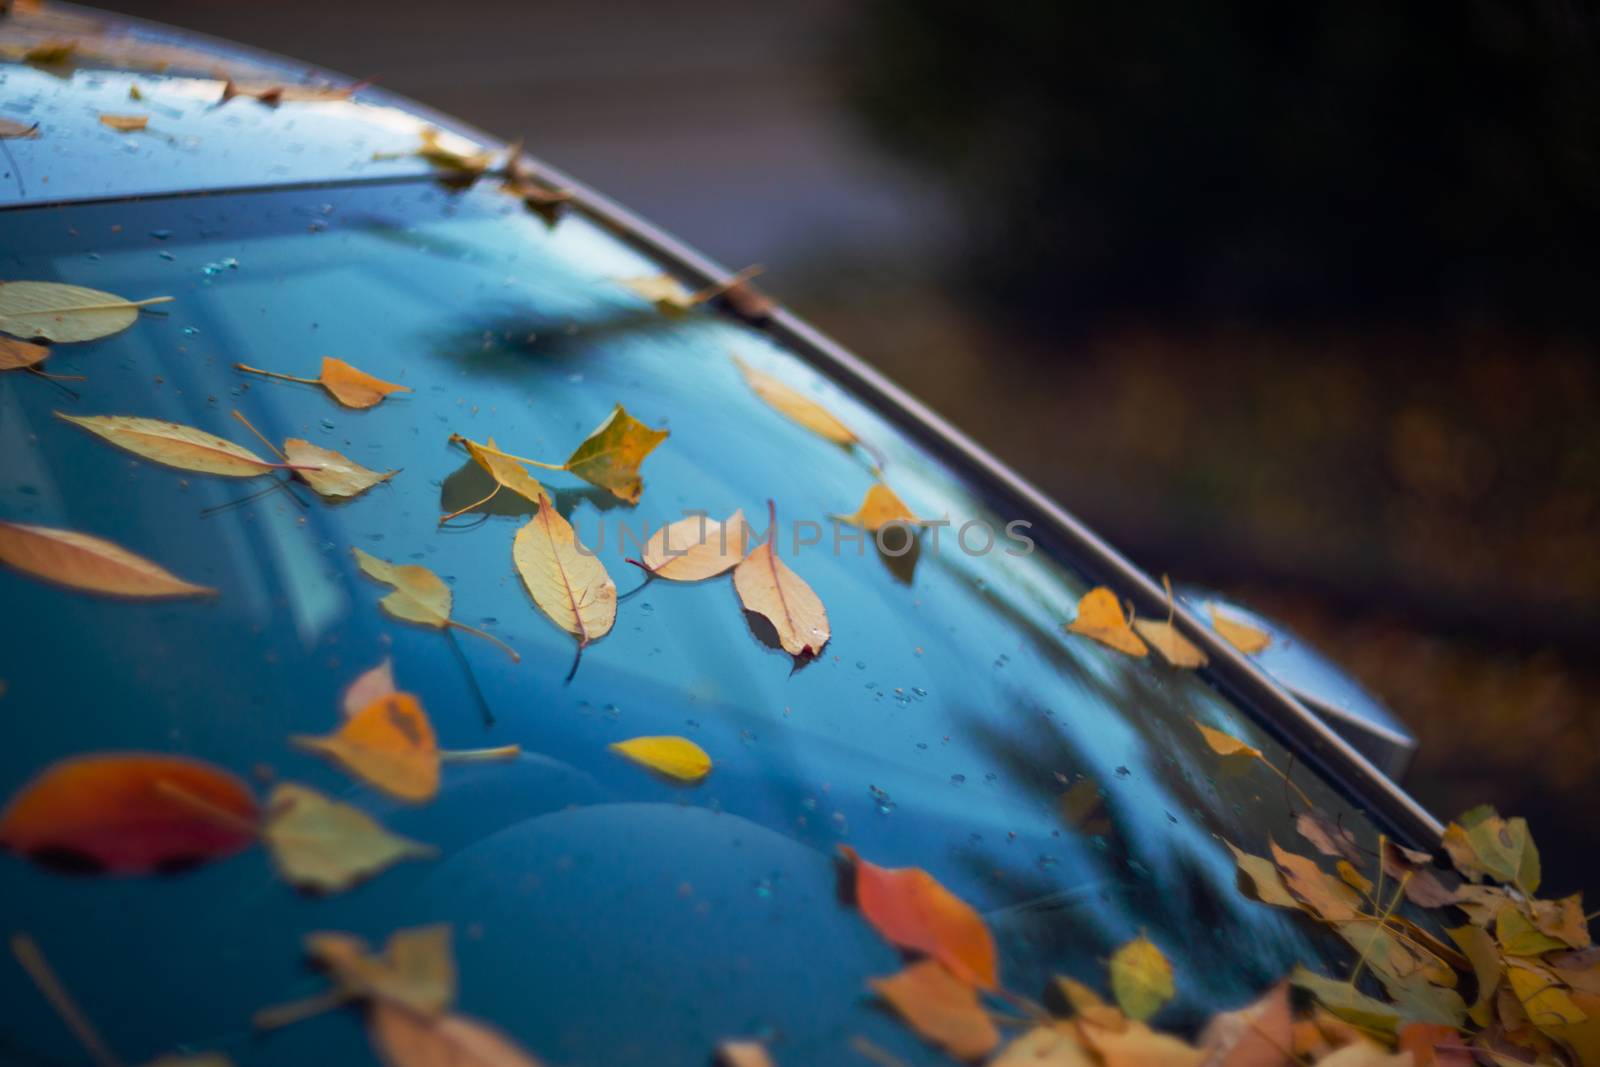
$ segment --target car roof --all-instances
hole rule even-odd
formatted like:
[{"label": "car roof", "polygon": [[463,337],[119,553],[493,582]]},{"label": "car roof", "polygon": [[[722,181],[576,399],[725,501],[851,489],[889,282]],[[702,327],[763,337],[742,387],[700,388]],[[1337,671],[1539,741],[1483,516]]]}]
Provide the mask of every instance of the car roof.
[{"label": "car roof", "polygon": [[[426,128],[438,129],[446,148],[463,152],[500,145],[494,139],[395,94],[331,72],[200,35],[73,5],[28,6],[0,19],[0,118],[38,127],[33,136],[0,140],[0,207],[357,180],[400,180],[434,175],[433,165],[414,153]],[[227,97],[229,81],[246,88],[317,87],[348,94],[274,104],[246,95]],[[145,130],[121,133],[102,122],[104,115],[148,115]]]}]

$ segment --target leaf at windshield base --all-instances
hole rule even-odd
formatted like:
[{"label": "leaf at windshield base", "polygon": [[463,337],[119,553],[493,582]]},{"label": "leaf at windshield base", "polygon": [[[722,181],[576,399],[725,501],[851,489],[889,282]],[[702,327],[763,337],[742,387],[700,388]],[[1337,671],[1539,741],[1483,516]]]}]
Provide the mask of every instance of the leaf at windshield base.
[{"label": "leaf at windshield base", "polygon": [[102,113],[98,116],[101,124],[119,132],[138,132],[146,129],[149,121],[149,116],[144,114],[122,114]]},{"label": "leaf at windshield base", "polygon": [[136,322],[141,307],[172,301],[172,297],[164,295],[133,302],[108,292],[54,282],[13,281],[0,283],[0,331],[24,339],[39,337],[59,343],[83,342],[115,334]]},{"label": "leaf at windshield base", "polygon": [[678,736],[644,736],[610,744],[608,747],[636,763],[678,781],[693,783],[704,779],[712,770],[713,762],[708,753],[694,742]]},{"label": "leaf at windshield base", "polygon": [[308,787],[292,783],[280,783],[269,796],[262,834],[284,879],[295,887],[325,893],[344,890],[402,860],[432,858],[437,850],[393,834],[359,808],[332,799]]},{"label": "leaf at windshield base", "polygon": [[943,964],[955,977],[988,991],[998,987],[998,963],[994,941],[978,912],[943,886],[922,868],[883,868],[864,860],[851,847],[840,845],[840,852],[852,867],[856,905],[881,936],[898,947],[927,955]]},{"label": "leaf at windshield base", "polygon": [[1083,595],[1079,600],[1076,617],[1069,623],[1064,624],[1064,630],[1091,639],[1132,656],[1141,657],[1148,655],[1147,647],[1130,625],[1116,596],[1107,587],[1096,587]]},{"label": "leaf at windshield base", "polygon": [[19,571],[81,591],[137,599],[173,598],[216,595],[216,589],[187,582],[155,563],[106,540],[83,533],[55,528],[0,521],[0,562]]},{"label": "leaf at windshield base", "polygon": [[0,117],[0,139],[24,139],[33,138],[38,135],[38,122],[25,123],[10,119]]},{"label": "leaf at windshield base", "polygon": [[869,984],[921,1037],[941,1047],[959,1060],[975,1060],[984,1056],[1000,1042],[1000,1034],[981,1002],[974,986],[955,977],[937,960],[924,958],[891,977],[870,979]]},{"label": "leaf at windshield base", "polygon": [[20,790],[0,814],[0,846],[48,866],[110,874],[140,874],[173,869],[231,855],[255,842],[258,807],[248,787],[231,773],[199,760],[152,753],[115,753],[70,757],[51,765]]},{"label": "leaf at windshield base", "polygon": [[1134,619],[1132,626],[1148,645],[1156,650],[1169,665],[1184,669],[1196,669],[1206,666],[1209,660],[1205,652],[1183,635],[1170,620]]},{"label": "leaf at windshield base", "polygon": [[292,740],[297,746],[329,757],[366,782],[399,799],[414,802],[426,801],[436,794],[440,778],[440,755],[433,729],[418,699],[410,693],[396,692],[382,696],[345,721],[334,734],[327,736],[295,736]]},{"label": "leaf at windshield base", "polygon": [[1141,936],[1118,949],[1110,959],[1110,977],[1113,993],[1120,1008],[1129,1018],[1139,1021],[1147,1020],[1172,998],[1175,992],[1172,966],[1158,947],[1145,936]]}]

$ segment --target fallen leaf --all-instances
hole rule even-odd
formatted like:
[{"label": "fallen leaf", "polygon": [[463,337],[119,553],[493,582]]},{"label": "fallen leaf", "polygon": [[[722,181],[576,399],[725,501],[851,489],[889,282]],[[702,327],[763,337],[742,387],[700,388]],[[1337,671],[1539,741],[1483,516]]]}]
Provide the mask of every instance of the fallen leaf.
[{"label": "fallen leaf", "polygon": [[829,441],[847,447],[860,442],[856,434],[822,406],[775,377],[751,367],[735,355],[734,361],[750,387],[758,397],[785,417]]},{"label": "fallen leaf", "polygon": [[850,516],[836,516],[842,521],[874,533],[893,522],[909,526],[918,526],[921,521],[886,484],[879,482],[869,488],[858,510]]},{"label": "fallen leaf", "polygon": [[676,736],[644,736],[610,744],[608,747],[634,762],[679,781],[694,783],[703,779],[711,772],[713,765],[711,758],[702,748],[688,739]]},{"label": "fallen leaf", "polygon": [[717,1067],[776,1067],[763,1044],[755,1041],[723,1041],[718,1044],[716,1052]]},{"label": "fallen leaf", "polygon": [[1362,1029],[1379,1033],[1393,1033],[1397,1031],[1400,1017],[1396,1009],[1361,992],[1345,981],[1330,979],[1297,965],[1291,976],[1292,985],[1307,991],[1336,1016]]},{"label": "fallen leaf", "polygon": [[1082,1025],[1081,1030],[1085,1042],[1096,1052],[1103,1067],[1203,1067],[1208,1053],[1169,1035],[1156,1032],[1141,1023],[1131,1022],[1121,1031],[1105,1029],[1091,1025]]},{"label": "fallen leaf", "polygon": [[1250,890],[1247,894],[1262,902],[1274,906],[1300,910],[1301,904],[1286,888],[1275,864],[1269,859],[1244,852],[1228,842],[1224,842],[1234,856],[1239,876],[1242,882],[1241,888]]},{"label": "fallen leaf", "polygon": [[722,288],[718,296],[726,308],[747,321],[755,323],[763,323],[777,311],[777,303],[745,278],[740,278]]},{"label": "fallen leaf", "polygon": [[83,591],[143,599],[216,595],[217,590],[185,581],[156,564],[101,538],[69,530],[0,521],[0,561],[24,573]]},{"label": "fallen leaf", "polygon": [[0,283],[0,331],[25,339],[40,337],[59,343],[90,341],[114,334],[134,324],[142,307],[172,301],[172,297],[166,296],[130,301],[108,292],[54,282],[14,281]]},{"label": "fallen leaf", "polygon": [[616,278],[618,283],[651,304],[662,314],[669,317],[677,317],[685,314],[709,299],[712,293],[703,293],[690,290],[670,274],[662,273],[656,275]]},{"label": "fallen leaf", "polygon": [[1547,1032],[1552,1028],[1582,1023],[1589,1017],[1572,999],[1571,992],[1546,969],[1524,960],[1507,960],[1505,971],[1507,981],[1535,1027]]},{"label": "fallen leaf", "polygon": [[1414,1067],[1410,1051],[1391,1053],[1381,1046],[1368,1041],[1347,1045],[1317,1061],[1318,1067]]},{"label": "fallen leaf", "polygon": [[769,527],[765,538],[734,569],[733,580],[737,594],[745,610],[764,617],[773,626],[782,648],[792,656],[805,657],[818,655],[832,634],[824,605],[812,588],[780,559],[774,549],[778,533],[773,502],[769,500]]},{"label": "fallen leaf", "polygon": [[302,439],[290,438],[285,440],[283,449],[287,463],[298,468],[295,473],[321,496],[339,499],[355,497],[376,485],[392,478],[399,471],[391,470],[382,473],[363,467],[336,451],[320,447]]},{"label": "fallen leaf", "polygon": [[1285,887],[1312,914],[1328,922],[1337,922],[1356,919],[1360,916],[1361,900],[1360,895],[1336,877],[1328,875],[1309,859],[1289,852],[1269,841],[1272,858]]},{"label": "fallen leaf", "polygon": [[748,540],[748,526],[740,509],[723,521],[709,520],[703,515],[691,516],[660,528],[647,541],[641,554],[644,569],[653,576],[675,581],[692,582],[720,575],[738,564],[745,554]]},{"label": "fallen leaf", "polygon": [[360,675],[346,690],[342,698],[341,705],[346,718],[353,716],[375,701],[396,691],[391,660],[386,657],[382,662]]},{"label": "fallen leaf", "polygon": [[1313,809],[1300,813],[1296,818],[1295,825],[1298,832],[1324,856],[1335,857],[1357,864],[1364,862],[1366,858],[1351,832],[1321,812]]},{"label": "fallen leaf", "polygon": [[1469,960],[1477,983],[1477,997],[1468,1012],[1481,1027],[1489,1023],[1489,1011],[1501,974],[1499,950],[1487,931],[1480,927],[1468,924],[1460,927],[1448,928],[1445,932]]},{"label": "fallen leaf", "polygon": [[381,997],[371,1002],[369,1028],[380,1058],[390,1067],[540,1067],[540,1062],[522,1051],[506,1037],[487,1025],[462,1016],[448,1015],[431,1020]]},{"label": "fallen leaf", "polygon": [[489,502],[504,488],[520,496],[537,506],[547,499],[547,495],[541,483],[530,474],[521,462],[500,451],[493,437],[489,437],[485,446],[457,434],[452,434],[449,442],[462,444],[472,458],[495,482],[494,489],[485,497],[441,517],[441,523]]},{"label": "fallen leaf", "polygon": [[419,132],[420,144],[413,154],[443,168],[472,175],[479,175],[494,165],[495,154],[453,133],[447,133],[435,127],[425,127]]},{"label": "fallen leaf", "polygon": [[1136,657],[1147,656],[1148,648],[1129,624],[1115,595],[1106,587],[1096,587],[1082,596],[1077,607],[1077,614],[1073,621],[1063,625],[1066,631],[1090,638],[1117,650]]},{"label": "fallen leaf", "polygon": [[1556,900],[1530,900],[1529,907],[1534,926],[1541,932],[1561,942],[1568,947],[1580,949],[1590,947],[1591,939],[1580,893]]},{"label": "fallen leaf", "polygon": [[1128,1019],[1119,1009],[1104,1002],[1095,991],[1085,984],[1069,977],[1057,975],[1053,980],[1052,985],[1054,990],[1069,1007],[1073,1016],[1105,1029],[1119,1030],[1128,1026]]},{"label": "fallen leaf", "polygon": [[1078,1026],[1071,1023],[1054,1023],[1036,1026],[1020,1035],[1006,1045],[987,1067],[1096,1067],[1098,1058],[1081,1043]]},{"label": "fallen leaf", "polygon": [[1386,837],[1381,841],[1380,852],[1384,874],[1402,883],[1407,899],[1422,907],[1434,908],[1458,902],[1460,898],[1460,879],[1454,875],[1444,875],[1433,867],[1432,858],[1428,853],[1405,848]]},{"label": "fallen leaf", "polygon": [[206,763],[182,757],[142,753],[115,753],[72,757],[56,762],[23,787],[0,814],[0,846],[46,865],[114,874],[139,874],[187,866],[237,853],[254,842],[257,807],[248,787],[234,775]]},{"label": "fallen leaf", "polygon": [[416,564],[398,565],[371,555],[354,546],[352,552],[362,572],[376,580],[394,587],[393,591],[380,599],[380,607],[395,618],[440,629],[456,628],[486,639],[500,646],[516,661],[520,661],[520,655],[499,639],[484,631],[450,618],[454,598],[449,588],[435,573]]},{"label": "fallen leaf", "polygon": [[38,136],[38,122],[26,123],[0,117],[0,139],[19,139],[32,138]]},{"label": "fallen leaf", "polygon": [[1538,956],[1549,951],[1559,950],[1567,947],[1565,943],[1538,930],[1517,904],[1508,903],[1497,914],[1495,924],[1495,934],[1503,953],[1508,956]]},{"label": "fallen leaf", "polygon": [[393,393],[411,391],[410,387],[382,380],[334,357],[323,357],[320,376],[316,378],[307,378],[265,370],[237,362],[235,368],[245,372],[281,380],[321,386],[344,406],[356,409],[371,408]]},{"label": "fallen leaf", "polygon": [[43,361],[51,353],[48,346],[0,337],[0,371],[25,368],[34,366]]},{"label": "fallen leaf", "polygon": [[648,454],[669,436],[669,431],[651,428],[630,415],[621,404],[617,404],[607,418],[579,444],[564,465],[564,469],[593,484],[606,489],[625,502],[636,504],[643,490],[639,467]]},{"label": "fallen leaf", "polygon": [[513,563],[534,602],[547,617],[578,639],[579,650],[608,633],[616,620],[616,587],[597,556],[582,546],[570,524],[546,497],[531,520],[518,531],[513,542]]},{"label": "fallen leaf", "polygon": [[396,692],[381,697],[344,721],[336,733],[326,736],[297,735],[290,740],[298,746],[333,758],[354,775],[394,797],[417,803],[434,797],[440,781],[440,757],[434,731],[418,699],[410,693]]},{"label": "fallen leaf", "polygon": [[1200,732],[1207,745],[1217,754],[1226,757],[1238,757],[1264,761],[1264,755],[1260,750],[1222,731],[1191,718],[1191,722]]},{"label": "fallen leaf", "polygon": [[382,955],[371,954],[365,941],[350,934],[331,932],[312,933],[305,940],[307,954],[330,973],[337,987],[352,998],[388,1000],[426,1017],[437,1017],[454,1003],[457,979],[451,948],[451,929],[447,923],[426,926],[399,930],[389,936]]},{"label": "fallen leaf", "polygon": [[1358,869],[1347,860],[1341,859],[1335,863],[1335,868],[1341,881],[1363,895],[1370,895],[1374,887],[1372,881],[1360,873]]},{"label": "fallen leaf", "polygon": [[1268,632],[1237,618],[1231,617],[1218,610],[1215,605],[1208,605],[1208,614],[1213,627],[1223,638],[1244,654],[1252,655],[1263,651],[1271,645],[1271,636]]},{"label": "fallen leaf", "polygon": [[1141,1022],[1153,1016],[1175,993],[1171,964],[1157,946],[1142,935],[1120,947],[1110,958],[1110,977],[1113,993],[1120,1009],[1130,1018]]},{"label": "fallen leaf", "polygon": [[870,980],[869,984],[920,1036],[944,1049],[958,1060],[977,1060],[999,1044],[1000,1034],[984,1008],[973,986],[955,977],[937,960],[925,959],[912,964],[894,976]]},{"label": "fallen leaf", "polygon": [[403,860],[431,858],[436,850],[393,834],[360,809],[334,800],[306,786],[283,782],[275,788],[268,799],[268,815],[262,834],[284,879],[298,888],[321,892],[341,891]]},{"label": "fallen leaf", "polygon": [[1454,1027],[1430,1023],[1410,1023],[1399,1030],[1397,1046],[1399,1052],[1411,1053],[1413,1067],[1472,1067],[1475,1061],[1463,1035]]},{"label": "fallen leaf", "polygon": [[853,867],[856,904],[878,933],[898,947],[927,955],[943,964],[955,977],[989,991],[998,986],[997,954],[992,938],[980,915],[921,868],[883,868],[864,860],[849,846],[840,846],[841,853]]},{"label": "fallen leaf", "polygon": [[1206,666],[1209,660],[1205,652],[1184,637],[1170,621],[1147,619],[1135,619],[1132,623],[1133,628],[1149,646],[1155,648],[1169,665],[1184,669],[1196,669]]},{"label": "fallen leaf", "polygon": [[1295,1062],[1288,1051],[1293,1043],[1288,982],[1280,982],[1254,1002],[1236,1010],[1214,1015],[1200,1034],[1199,1045],[1207,1054],[1206,1067],[1288,1067]]},{"label": "fallen leaf", "polygon": [[1486,875],[1529,894],[1536,892],[1540,881],[1540,865],[1537,849],[1531,839],[1526,822],[1523,818],[1502,819],[1492,807],[1484,805],[1467,812],[1445,829],[1443,843],[1457,869],[1469,878],[1477,880]]},{"label": "fallen leaf", "polygon": [[1097,782],[1089,777],[1076,783],[1058,798],[1058,809],[1064,822],[1080,832],[1094,836],[1101,836],[1111,833],[1113,828],[1109,813]]},{"label": "fallen leaf", "polygon": [[251,98],[273,108],[284,102],[306,102],[340,100],[349,99],[359,85],[339,87],[320,85],[303,85],[268,82],[236,81],[230,78],[225,81],[220,102],[226,102],[237,97]]},{"label": "fallen leaf", "polygon": [[279,469],[285,465],[266,460],[248,449],[220,437],[190,426],[154,419],[129,416],[73,416],[57,411],[56,417],[79,426],[115,445],[142,457],[178,469],[230,477],[253,477]]},{"label": "fallen leaf", "polygon": [[136,114],[122,114],[100,113],[99,118],[100,123],[119,132],[135,132],[147,129],[149,119],[148,115]]}]

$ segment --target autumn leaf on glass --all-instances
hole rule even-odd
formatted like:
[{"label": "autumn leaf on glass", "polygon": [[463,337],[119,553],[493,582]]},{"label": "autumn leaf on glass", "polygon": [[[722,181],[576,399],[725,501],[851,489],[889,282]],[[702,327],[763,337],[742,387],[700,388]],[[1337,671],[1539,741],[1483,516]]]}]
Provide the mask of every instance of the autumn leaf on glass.
[{"label": "autumn leaf on glass", "polygon": [[9,139],[24,139],[33,138],[38,135],[38,122],[26,123],[6,118],[0,117],[0,140]]},{"label": "autumn leaf on glass", "polygon": [[130,416],[75,416],[56,411],[56,417],[80,427],[123,449],[155,462],[178,469],[227,477],[254,477],[281,469],[292,469],[290,465],[267,460],[246,448],[197,428],[161,420]]},{"label": "autumn leaf on glass", "polygon": [[1232,617],[1219,610],[1216,605],[1208,605],[1208,615],[1213,626],[1223,638],[1244,654],[1252,655],[1263,651],[1271,645],[1271,635],[1264,630],[1238,619]]},{"label": "autumn leaf on glass", "polygon": [[142,114],[122,114],[102,113],[98,116],[101,124],[119,132],[137,132],[145,130],[148,126],[149,116]]},{"label": "autumn leaf on glass", "polygon": [[872,456],[876,466],[883,466],[883,458],[826,408],[776,377],[752,367],[735,354],[733,360],[749,386],[762,401],[793,422],[831,442],[845,448],[859,445]]},{"label": "autumn leaf on glass", "polygon": [[171,301],[172,297],[163,295],[132,302],[109,292],[52,282],[15,281],[0,283],[0,331],[22,339],[41,338],[59,343],[90,341],[117,333],[137,321],[140,308]]},{"label": "autumn leaf on glass", "polygon": [[258,807],[248,787],[234,775],[209,764],[182,757],[145,753],[115,753],[71,757],[53,764],[18,792],[0,814],[0,846],[48,866],[110,874],[142,874],[185,867],[237,853],[255,842]]},{"label": "autumn leaf on glass", "polygon": [[322,497],[330,499],[351,499],[399,473],[396,469],[381,473],[364,467],[338,452],[297,438],[287,438],[281,451],[238,411],[231,413],[283,461],[284,465]]},{"label": "autumn leaf on glass", "polygon": [[[760,266],[752,266],[743,269],[726,281],[692,291],[670,274],[664,273],[646,276],[617,278],[616,282],[636,295],[650,303],[664,316],[671,318],[680,317],[711,300],[745,287],[748,280],[763,271]],[[749,301],[752,308],[757,307],[752,291],[748,293],[742,292],[736,301]],[[770,314],[770,304],[763,313]]]},{"label": "autumn leaf on glass", "polygon": [[[604,421],[582,441],[564,463],[555,464],[512,455],[489,445],[470,449],[476,458],[481,453],[548,470],[569,472],[608,491],[629,504],[637,503],[642,491],[642,479],[638,470],[645,458],[669,435],[669,431],[651,428],[631,415],[618,403]],[[519,494],[527,495],[523,488],[509,486]],[[499,472],[490,469],[490,474],[499,480]]]},{"label": "autumn leaf on glass", "polygon": [[331,357],[323,357],[320,377],[308,378],[258,368],[237,362],[235,368],[242,371],[280,380],[321,386],[343,406],[356,409],[370,409],[395,392],[411,392],[410,387],[386,381],[369,374],[344,361]]},{"label": "autumn leaf on glass", "polygon": [[308,787],[292,783],[280,783],[269,796],[262,835],[284,879],[298,888],[324,893],[343,890],[402,860],[431,858],[437,850],[393,834],[359,808],[333,800]]},{"label": "autumn leaf on glass", "polygon": [[489,437],[483,445],[457,434],[452,434],[449,442],[461,444],[468,452],[474,462],[488,474],[494,483],[493,489],[485,496],[440,517],[441,524],[466,512],[485,505],[495,498],[502,489],[508,489],[537,507],[548,497],[544,488],[527,470],[521,461],[507,455],[499,449],[493,437]]},{"label": "autumn leaf on glass", "polygon": [[416,564],[399,565],[379,558],[353,547],[352,552],[362,572],[380,582],[393,586],[393,591],[383,597],[379,605],[392,617],[438,629],[454,628],[479,636],[500,646],[517,662],[521,656],[498,638],[484,631],[450,618],[453,602],[451,590],[435,573]]},{"label": "autumn leaf on glass", "polygon": [[287,102],[311,102],[345,100],[349,98],[360,85],[353,85],[340,87],[321,85],[307,85],[264,82],[236,81],[230,78],[225,81],[221,96],[221,103],[240,97],[251,98],[271,108]]},{"label": "autumn leaf on glass", "polygon": [[1076,617],[1069,623],[1064,624],[1064,629],[1068,632],[1089,638],[1132,656],[1142,657],[1148,654],[1147,646],[1130,625],[1116,596],[1107,587],[1096,587],[1080,597]]},{"label": "autumn leaf on glass", "polygon": [[517,532],[513,545],[513,563],[527,590],[540,610],[561,628],[577,638],[579,651],[611,630],[616,616],[616,587],[597,556],[581,546],[571,525],[546,498],[530,521]]},{"label": "autumn leaf on glass", "polygon": [[869,487],[861,504],[854,514],[835,516],[841,521],[874,533],[891,524],[899,524],[910,527],[920,526],[922,522],[887,485],[880,482]]},{"label": "autumn leaf on glass", "polygon": [[394,797],[414,803],[431,799],[437,792],[440,776],[440,757],[434,730],[418,699],[409,693],[395,692],[381,697],[347,719],[334,734],[322,737],[298,736],[291,739],[297,746],[331,757],[354,775]]},{"label": "autumn leaf on glass", "polygon": [[894,976],[869,980],[869,984],[920,1036],[944,1049],[957,1059],[970,1061],[983,1057],[1000,1042],[1000,1034],[972,985],[954,976],[937,960],[924,958]]},{"label": "autumn leaf on glass", "polygon": [[24,573],[81,591],[137,599],[173,598],[215,595],[215,589],[187,582],[154,563],[104,539],[73,531],[33,525],[0,522],[0,562]]},{"label": "autumn leaf on glass", "polygon": [[988,991],[998,987],[997,955],[993,940],[979,913],[940,884],[931,874],[919,868],[886,869],[861,859],[853,848],[840,845],[840,851],[852,869],[856,905],[880,935],[898,947],[933,957],[957,978]]},{"label": "autumn leaf on glass", "polygon": [[614,743],[608,746],[612,750],[640,765],[676,781],[693,783],[703,780],[713,769],[712,759],[701,747],[685,738],[674,736],[645,736]]},{"label": "autumn leaf on glass", "polygon": [[506,153],[505,178],[500,190],[522,200],[525,206],[540,217],[550,227],[556,223],[563,208],[574,199],[572,191],[554,185],[531,169],[526,163],[521,151],[521,142],[510,145]]},{"label": "autumn leaf on glass", "polygon": [[774,546],[778,534],[774,503],[769,500],[769,525],[766,537],[735,567],[733,578],[737,594],[744,609],[766,619],[771,625],[783,650],[795,658],[816,657],[832,635],[824,604],[810,586],[778,557]]},{"label": "autumn leaf on glass", "polygon": [[673,581],[694,582],[722,574],[736,566],[745,555],[748,541],[748,526],[740,509],[723,521],[711,520],[703,515],[691,516],[659,528],[647,541],[637,563],[650,575]]},{"label": "autumn leaf on glass", "polygon": [[350,997],[388,1000],[429,1018],[443,1014],[455,1001],[457,978],[451,947],[451,930],[447,923],[399,930],[390,935],[381,954],[371,954],[364,940],[349,934],[333,932],[312,933],[305,938],[306,953],[331,975],[337,987]]},{"label": "autumn leaf on glass", "polygon": [[715,1063],[716,1067],[777,1067],[764,1045],[756,1041],[743,1040],[721,1041],[717,1046]]},{"label": "autumn leaf on glass", "polygon": [[1163,953],[1146,937],[1142,935],[1120,947],[1112,956],[1109,964],[1112,989],[1118,1005],[1129,1018],[1141,1021],[1147,1020],[1172,998],[1175,992],[1172,966]]},{"label": "autumn leaf on glass", "polygon": [[369,1029],[380,1058],[387,1067],[541,1067],[540,1062],[519,1048],[506,1036],[488,1025],[460,1015],[449,1015],[428,1019],[386,999],[372,999],[368,1020]]}]

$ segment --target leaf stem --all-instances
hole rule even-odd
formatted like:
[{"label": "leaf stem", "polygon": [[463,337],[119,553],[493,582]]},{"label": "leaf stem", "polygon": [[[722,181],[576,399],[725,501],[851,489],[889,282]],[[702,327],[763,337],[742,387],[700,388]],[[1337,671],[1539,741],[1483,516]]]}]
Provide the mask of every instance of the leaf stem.
[{"label": "leaf stem", "polygon": [[441,526],[450,520],[487,503],[496,496],[503,486],[497,482],[494,489],[487,495],[481,499],[440,517],[438,521]]},{"label": "leaf stem", "polygon": [[244,416],[235,408],[231,413],[233,417],[242,423],[248,429],[272,452],[280,458],[284,464],[288,464],[288,456],[280,450],[266,437]]},{"label": "leaf stem", "polygon": [[315,379],[295,376],[254,367],[241,363],[236,363],[235,368],[242,371],[272,378],[305,384],[318,385],[323,384],[320,378]]},{"label": "leaf stem", "polygon": [[36,986],[95,1062],[102,1067],[122,1067],[122,1062],[103,1040],[87,1016],[77,1004],[52,969],[33,939],[25,933],[16,933],[11,939],[10,946],[14,956]]},{"label": "leaf stem", "polygon": [[123,301],[112,303],[105,303],[67,306],[42,309],[52,313],[122,309],[130,307],[139,308],[162,303],[170,302],[175,299],[170,296],[163,296],[134,301]]},{"label": "leaf stem", "polygon": [[439,757],[443,762],[473,762],[515,759],[520,756],[522,750],[520,745],[511,744],[503,746],[461,750],[440,750]]},{"label": "leaf stem", "polygon": [[253,1025],[260,1030],[275,1029],[310,1018],[341,1006],[355,995],[345,988],[336,987],[319,995],[260,1010],[252,1018]]},{"label": "leaf stem", "polygon": [[520,662],[521,658],[519,654],[501,639],[485,631],[453,619],[446,619],[446,625],[475,635],[485,639],[497,645],[503,649],[510,655],[514,662]]},{"label": "leaf stem", "polygon": [[255,837],[260,836],[261,830],[257,824],[168,780],[160,779],[154,783],[157,792],[188,805],[197,812],[220,823]]},{"label": "leaf stem", "polygon": [[53,374],[42,370],[34,366],[29,366],[24,368],[28,372],[49,380],[56,381],[86,381],[88,376],[80,375],[63,375]]},{"label": "leaf stem", "polygon": [[543,469],[558,471],[565,471],[569,469],[567,464],[553,464],[513,455],[497,448],[485,444],[476,446],[482,450],[518,462]]}]

